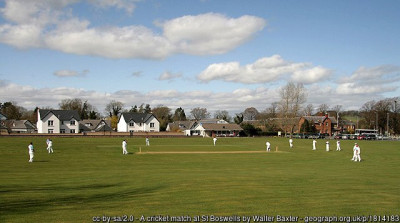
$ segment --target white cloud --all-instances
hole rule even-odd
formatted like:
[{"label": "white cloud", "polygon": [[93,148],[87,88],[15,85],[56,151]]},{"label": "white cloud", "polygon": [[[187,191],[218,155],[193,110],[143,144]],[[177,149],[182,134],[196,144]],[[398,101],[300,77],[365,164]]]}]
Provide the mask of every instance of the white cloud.
[{"label": "white cloud", "polygon": [[318,82],[326,80],[332,73],[331,71],[327,69],[320,66],[319,66],[308,69],[295,71],[291,77],[292,81],[300,83],[309,84]]},{"label": "white cloud", "polygon": [[136,0],[89,0],[92,4],[97,5],[104,8],[109,7],[115,7],[119,9],[123,9],[126,10],[127,13],[132,14],[135,8],[136,8],[135,4],[138,0],[134,1]]},{"label": "white cloud", "polygon": [[[19,48],[47,48],[67,53],[82,55],[91,55],[110,58],[129,58],[162,59],[177,53],[200,55],[208,55],[225,53],[237,47],[250,39],[258,32],[264,28],[266,21],[258,17],[245,15],[238,18],[231,18],[218,14],[211,13],[192,16],[185,16],[165,21],[157,24],[164,30],[162,34],[154,33],[151,28],[137,25],[118,27],[92,27],[90,21],[73,14],[72,5],[78,3],[80,0],[64,0],[60,1],[42,0],[6,0],[4,8],[0,8],[3,18],[9,22],[0,26],[0,42]],[[121,0],[87,0],[98,7],[113,7],[126,10],[128,13],[132,13],[135,7],[135,1]]]},{"label": "white cloud", "polygon": [[381,94],[387,92],[391,92],[397,90],[400,83],[400,67],[389,65],[383,65],[369,68],[365,67],[361,67],[354,72],[350,77],[345,77],[339,80],[339,84],[336,90],[338,94],[344,95],[355,94],[361,94],[365,95],[376,94]]},{"label": "white cloud", "polygon": [[166,38],[176,47],[179,52],[197,55],[219,54],[227,52],[235,48],[243,43],[253,37],[256,32],[260,31],[265,27],[266,23],[264,19],[257,17],[248,15],[237,18],[231,18],[215,13],[208,13],[195,16],[185,16],[166,21],[161,25],[164,31],[163,33]]},{"label": "white cloud", "polygon": [[171,80],[175,79],[183,77],[181,76],[183,75],[179,73],[175,74],[170,72],[164,72],[164,73],[160,75],[158,79],[161,80]]},{"label": "white cloud", "polygon": [[77,77],[84,76],[90,71],[86,70],[85,70],[81,72],[70,70],[57,70],[59,71],[55,71],[53,74],[58,77]]},{"label": "white cloud", "polygon": [[249,84],[265,83],[275,81],[279,79],[283,79],[288,75],[290,75],[293,81],[307,84],[322,81],[332,73],[329,70],[320,66],[316,67],[312,67],[310,63],[296,63],[285,61],[280,55],[272,55],[274,56],[261,58],[253,63],[241,66],[238,62],[232,62],[213,64],[210,65],[196,77],[197,79],[204,82],[208,82],[214,80],[221,80]]}]

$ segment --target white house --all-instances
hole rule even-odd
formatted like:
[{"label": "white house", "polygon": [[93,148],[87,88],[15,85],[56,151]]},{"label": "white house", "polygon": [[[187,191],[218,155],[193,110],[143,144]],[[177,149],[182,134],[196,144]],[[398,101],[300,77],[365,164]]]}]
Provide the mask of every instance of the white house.
[{"label": "white house", "polygon": [[119,119],[117,126],[117,131],[120,132],[159,132],[160,130],[160,123],[156,117],[152,114],[144,113],[122,113]]},{"label": "white house", "polygon": [[79,125],[80,117],[77,111],[73,110],[41,110],[41,108],[38,112],[38,116],[37,127],[38,133],[79,133]]}]

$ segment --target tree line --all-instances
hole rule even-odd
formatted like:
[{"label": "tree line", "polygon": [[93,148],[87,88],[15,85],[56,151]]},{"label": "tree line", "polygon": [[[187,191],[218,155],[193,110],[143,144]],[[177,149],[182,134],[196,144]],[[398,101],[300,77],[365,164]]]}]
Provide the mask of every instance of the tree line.
[{"label": "tree line", "polygon": [[[307,92],[303,85],[289,82],[280,91],[280,100],[272,103],[264,110],[260,112],[254,107],[247,108],[242,112],[237,113],[233,116],[226,110],[218,110],[214,112],[213,118],[222,119],[228,122],[233,122],[239,124],[251,135],[264,134],[261,132],[271,132],[282,131],[286,133],[293,133],[295,124],[293,120],[302,116],[311,116],[317,114],[323,115],[328,112],[338,119],[339,123],[349,120],[356,124],[358,128],[378,129],[381,133],[388,132],[398,134],[400,133],[400,118],[398,114],[400,109],[397,103],[400,97],[388,98],[377,101],[368,101],[359,110],[355,111],[344,110],[342,105],[335,105],[331,107],[326,104],[321,104],[316,107],[312,104],[305,105],[307,98]],[[176,121],[199,120],[212,117],[207,108],[197,107],[191,109],[187,117],[184,109],[181,107],[176,108],[173,113],[171,108],[161,105],[151,108],[150,104],[133,105],[127,108],[123,102],[113,100],[106,104],[104,112],[107,116],[102,116],[95,106],[94,106],[87,101],[79,98],[63,99],[58,105],[58,109],[67,110],[76,110],[79,114],[81,119],[95,119],[106,118],[111,120],[112,127],[116,128],[119,117],[122,112],[152,113],[160,122],[160,131],[166,130],[168,123]],[[28,110],[14,102],[8,102],[0,103],[0,112],[5,115],[8,119],[25,120],[29,120],[33,123],[37,123],[37,114],[38,106],[33,110]],[[300,127],[305,131],[313,131],[310,123],[306,123],[307,126]],[[260,124],[257,126],[250,121],[259,120],[263,128],[259,128]],[[275,119],[280,122],[270,122]],[[40,109],[54,109],[49,107]]]}]

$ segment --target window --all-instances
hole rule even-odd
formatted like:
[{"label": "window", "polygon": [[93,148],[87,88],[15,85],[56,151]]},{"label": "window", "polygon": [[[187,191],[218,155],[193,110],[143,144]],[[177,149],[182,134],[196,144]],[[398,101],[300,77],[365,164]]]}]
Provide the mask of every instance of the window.
[{"label": "window", "polygon": [[65,133],[65,129],[60,129],[60,133]]},{"label": "window", "polygon": [[48,126],[53,126],[53,120],[48,120]]},{"label": "window", "polygon": [[154,128],[154,123],[150,123],[150,127],[153,128]]},{"label": "window", "polygon": [[48,129],[48,133],[53,133],[53,129]]},{"label": "window", "polygon": [[70,133],[75,133],[75,129],[70,129]]},{"label": "window", "polygon": [[71,120],[70,123],[71,126],[75,126],[75,121],[73,120]]},{"label": "window", "polygon": [[129,126],[134,127],[134,122],[130,122],[129,125]]}]

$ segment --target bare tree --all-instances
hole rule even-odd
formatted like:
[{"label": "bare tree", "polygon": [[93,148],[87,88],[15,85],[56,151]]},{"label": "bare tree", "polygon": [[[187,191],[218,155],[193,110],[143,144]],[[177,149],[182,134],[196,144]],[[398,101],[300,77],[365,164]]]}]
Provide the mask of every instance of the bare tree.
[{"label": "bare tree", "polygon": [[303,114],[306,116],[310,116],[312,115],[314,110],[314,106],[312,104],[308,104],[303,110]]},{"label": "bare tree", "polygon": [[306,91],[303,85],[299,83],[295,84],[290,82],[280,90],[281,100],[279,104],[279,115],[281,122],[281,128],[285,131],[285,135],[288,132],[292,133],[295,123],[296,125],[296,120],[294,120],[299,114],[303,103],[306,101]]},{"label": "bare tree", "polygon": [[318,108],[318,112],[322,113],[326,113],[329,109],[329,106],[326,104],[321,104]]},{"label": "bare tree", "polygon": [[217,110],[216,112],[215,110],[214,117],[214,118],[218,119],[222,119],[228,122],[232,121],[231,120],[231,116],[230,116],[228,111],[224,110]]},{"label": "bare tree", "polygon": [[259,114],[258,110],[256,108],[252,107],[248,108],[246,108],[242,114],[243,114],[243,116],[244,120],[248,121],[249,120],[256,120],[256,119]]},{"label": "bare tree", "polygon": [[208,110],[205,108],[195,107],[197,108],[193,108],[190,112],[193,117],[195,120],[199,120],[203,119],[208,118],[210,117],[210,113],[206,111]]},{"label": "bare tree", "polygon": [[112,100],[111,102],[107,104],[105,110],[109,115],[109,117],[116,116],[118,116],[122,110],[124,105],[123,103],[118,101]]},{"label": "bare tree", "polygon": [[268,117],[271,118],[276,118],[277,116],[279,104],[279,102],[273,102],[272,104],[271,102],[270,108],[269,106],[266,110],[266,113],[268,113]]}]

